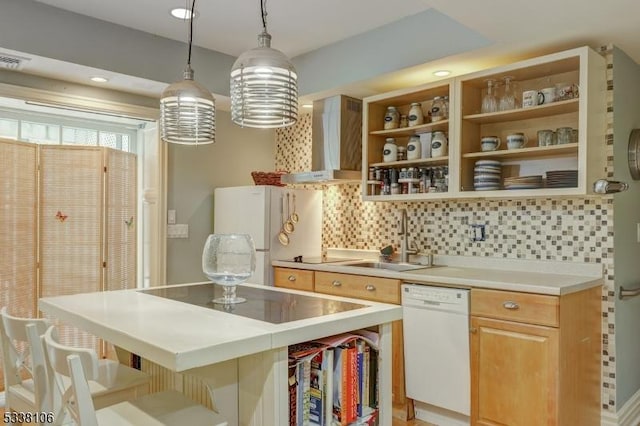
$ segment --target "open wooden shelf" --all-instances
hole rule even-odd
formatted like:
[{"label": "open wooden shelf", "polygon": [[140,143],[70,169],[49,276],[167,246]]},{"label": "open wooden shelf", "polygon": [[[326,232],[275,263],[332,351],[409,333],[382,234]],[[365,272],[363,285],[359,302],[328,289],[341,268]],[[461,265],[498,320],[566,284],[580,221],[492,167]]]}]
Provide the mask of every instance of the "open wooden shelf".
[{"label": "open wooden shelf", "polygon": [[[442,199],[560,197],[592,194],[592,182],[601,177],[606,166],[607,148],[603,140],[606,127],[606,61],[599,53],[585,46],[513,63],[411,88],[406,88],[366,98],[363,102],[363,169],[370,167],[390,168],[448,166],[448,192],[434,193],[372,195],[377,188],[362,185],[362,193],[364,201],[409,201]],[[487,78],[500,79],[505,76],[513,76],[518,85],[517,93],[565,84],[575,84],[580,86],[580,97],[531,107],[481,114],[477,113],[487,90]],[[541,175],[551,170],[578,170],[577,186],[570,188],[542,188],[475,191],[473,186],[476,162],[483,159],[500,161],[503,165],[502,176]],[[448,138],[448,156],[444,157],[388,162],[381,162],[386,137],[397,137],[398,146],[406,145],[409,136],[431,131],[444,131]],[[450,103],[448,120],[391,130],[382,130],[387,106],[394,105],[406,115],[412,102],[428,102],[435,96],[448,94]],[[564,128],[576,129],[578,137],[575,143],[537,147],[537,135],[540,130]],[[486,135],[494,135],[502,140],[501,150],[480,152],[482,138]],[[507,149],[506,137],[515,133],[523,133],[529,142],[528,146],[518,149]]]},{"label": "open wooden shelf", "polygon": [[555,157],[565,155],[577,155],[578,151],[578,143],[573,143],[569,144],[566,144],[543,147],[527,147],[518,149],[475,152],[463,154],[462,158],[497,158],[520,159],[525,159],[540,158],[550,156]]},{"label": "open wooden shelf", "polygon": [[522,108],[513,110],[490,113],[466,115],[462,118],[474,123],[481,124],[515,121],[543,117],[568,113],[577,112],[579,107],[579,98],[561,101],[527,108]]},{"label": "open wooden shelf", "polygon": [[442,156],[444,157],[427,158],[423,158],[415,160],[406,160],[390,162],[385,162],[375,163],[369,164],[369,166],[376,167],[389,167],[396,168],[405,166],[428,165],[444,165],[448,164],[449,156]]},{"label": "open wooden shelf", "polygon": [[377,135],[393,137],[402,136],[410,136],[416,134],[437,131],[449,132],[449,121],[448,119],[435,122],[409,127],[400,128],[388,130],[382,130],[372,131],[368,134],[373,135]]}]

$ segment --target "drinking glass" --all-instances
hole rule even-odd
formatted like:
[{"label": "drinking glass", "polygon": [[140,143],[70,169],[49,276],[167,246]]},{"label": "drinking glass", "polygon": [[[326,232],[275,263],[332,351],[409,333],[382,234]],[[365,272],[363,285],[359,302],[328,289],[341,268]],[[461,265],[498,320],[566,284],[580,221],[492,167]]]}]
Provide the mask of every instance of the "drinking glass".
[{"label": "drinking glass", "polygon": [[499,111],[503,111],[512,110],[516,108],[516,100],[514,92],[512,85],[513,77],[509,76],[503,77],[504,85],[504,90],[499,100],[499,105],[498,107]]},{"label": "drinking glass", "polygon": [[487,92],[483,98],[481,108],[481,113],[490,113],[498,111],[498,103],[497,99],[495,95],[496,81],[493,79],[487,79]]},{"label": "drinking glass", "polygon": [[244,234],[212,234],[207,237],[202,256],[202,266],[204,274],[213,282],[223,286],[223,296],[212,300],[212,302],[226,305],[244,302],[247,300],[236,296],[236,286],[250,278],[255,269],[256,259],[254,243],[250,235]]}]

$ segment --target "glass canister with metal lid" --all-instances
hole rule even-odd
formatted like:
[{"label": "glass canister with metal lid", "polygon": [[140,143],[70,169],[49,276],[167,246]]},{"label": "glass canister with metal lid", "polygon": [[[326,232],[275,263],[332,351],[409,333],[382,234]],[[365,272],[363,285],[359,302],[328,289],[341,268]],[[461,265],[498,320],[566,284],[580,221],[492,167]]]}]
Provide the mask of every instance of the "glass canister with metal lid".
[{"label": "glass canister with metal lid", "polygon": [[431,108],[430,113],[432,122],[435,122],[449,118],[448,117],[448,101],[447,97],[442,96],[438,96],[433,99]]},{"label": "glass canister with metal lid", "polygon": [[386,111],[384,119],[384,130],[395,129],[399,127],[400,115],[397,109],[393,106],[389,106]]}]

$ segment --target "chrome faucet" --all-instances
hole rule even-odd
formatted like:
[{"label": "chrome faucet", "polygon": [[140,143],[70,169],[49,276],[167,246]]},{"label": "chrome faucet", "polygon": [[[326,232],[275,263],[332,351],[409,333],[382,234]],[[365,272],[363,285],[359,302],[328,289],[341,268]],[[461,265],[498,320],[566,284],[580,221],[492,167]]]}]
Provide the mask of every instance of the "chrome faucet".
[{"label": "chrome faucet", "polygon": [[409,248],[408,238],[407,219],[407,213],[406,209],[401,209],[401,220],[400,227],[398,235],[401,236],[401,244],[400,242],[401,253],[400,262],[405,263],[409,263],[409,255],[419,253],[417,248],[414,243],[412,248]]}]

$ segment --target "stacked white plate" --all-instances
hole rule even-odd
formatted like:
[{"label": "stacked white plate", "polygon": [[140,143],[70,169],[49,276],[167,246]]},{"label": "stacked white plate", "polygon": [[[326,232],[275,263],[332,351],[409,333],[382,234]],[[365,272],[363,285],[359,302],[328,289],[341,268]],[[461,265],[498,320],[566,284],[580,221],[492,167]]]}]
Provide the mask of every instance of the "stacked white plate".
[{"label": "stacked white plate", "polygon": [[559,188],[578,187],[578,170],[558,170],[556,171],[546,171],[546,186],[550,188]]},{"label": "stacked white plate", "polygon": [[491,160],[480,160],[475,162],[474,173],[474,190],[479,191],[497,190],[501,189],[500,185],[501,177],[501,164],[499,161]]},{"label": "stacked white plate", "polygon": [[534,189],[543,187],[543,180],[541,175],[535,175],[531,176],[525,176],[505,178],[504,181],[504,185],[505,189],[515,190],[520,189]]}]

